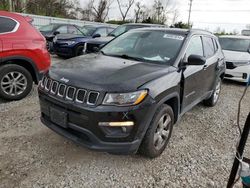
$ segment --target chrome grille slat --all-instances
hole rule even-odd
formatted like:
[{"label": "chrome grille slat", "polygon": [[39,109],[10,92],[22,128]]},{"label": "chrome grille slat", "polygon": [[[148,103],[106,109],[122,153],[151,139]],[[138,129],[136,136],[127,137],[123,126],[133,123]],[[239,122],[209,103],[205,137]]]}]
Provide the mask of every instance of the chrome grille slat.
[{"label": "chrome grille slat", "polygon": [[[84,103],[84,101],[86,97],[87,91],[83,89],[78,89],[76,93],[75,101],[79,103]],[[84,95],[82,99],[79,98],[80,92],[84,92]]]},{"label": "chrome grille slat", "polygon": [[48,78],[45,85],[45,90],[48,91],[50,90],[52,82],[52,80]]},{"label": "chrome grille slat", "polygon": [[[99,97],[100,92],[99,94],[99,92],[91,91],[88,93],[87,102],[87,104],[90,105],[96,105],[97,101]],[[90,98],[92,94],[96,94],[95,101],[94,102],[90,101]]]},{"label": "chrome grille slat", "polygon": [[[57,81],[53,81],[52,84],[50,92],[53,94],[56,94],[58,87],[59,83]],[[54,87],[55,85],[55,89]]]},{"label": "chrome grille slat", "polygon": [[[66,92],[65,99],[73,101],[71,100],[73,100],[75,96],[76,88],[71,86],[68,86],[66,90]],[[73,93],[71,98],[69,95],[69,93],[72,88],[73,89]]]},{"label": "chrome grille slat", "polygon": [[[64,97],[67,86],[64,84],[60,84],[58,88],[57,96],[58,95],[60,97]],[[63,92],[64,93],[60,93],[60,88],[63,87],[64,87]]]}]

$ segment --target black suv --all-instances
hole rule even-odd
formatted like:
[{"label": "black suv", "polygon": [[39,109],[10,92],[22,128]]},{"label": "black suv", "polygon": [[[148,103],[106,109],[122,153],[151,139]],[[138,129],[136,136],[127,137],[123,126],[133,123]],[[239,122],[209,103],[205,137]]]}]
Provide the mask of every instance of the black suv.
[{"label": "black suv", "polygon": [[59,63],[48,72],[41,82],[39,88],[39,94],[41,110],[41,119],[44,124],[56,132],[82,145],[92,149],[121,154],[140,152],[144,155],[152,158],[160,155],[166,147],[171,135],[173,126],[183,114],[202,101],[208,106],[214,106],[218,101],[221,85],[221,81],[224,76],[225,68],[224,57],[217,38],[209,32],[198,30],[164,29],[143,28],[130,31],[118,37],[103,47],[99,53],[78,57]]}]

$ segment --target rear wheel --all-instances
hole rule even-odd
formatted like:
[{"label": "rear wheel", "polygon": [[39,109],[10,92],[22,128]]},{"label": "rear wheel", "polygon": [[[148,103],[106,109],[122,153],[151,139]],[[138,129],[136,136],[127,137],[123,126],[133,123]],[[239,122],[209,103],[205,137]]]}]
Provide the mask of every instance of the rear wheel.
[{"label": "rear wheel", "polygon": [[0,68],[0,97],[1,97],[7,100],[19,100],[27,96],[30,92],[32,88],[33,82],[33,80],[31,74],[24,68],[18,65],[5,65],[1,67]]},{"label": "rear wheel", "polygon": [[211,107],[216,105],[218,101],[221,89],[221,78],[218,78],[216,82],[214,90],[210,98],[207,99],[203,101],[203,103],[205,106],[209,106]]},{"label": "rear wheel", "polygon": [[172,108],[169,106],[164,104],[159,107],[155,114],[147,131],[142,142],[141,147],[140,145],[139,152],[143,155],[152,158],[154,158],[158,156],[163,152],[167,145],[171,136],[174,123],[174,114]]}]

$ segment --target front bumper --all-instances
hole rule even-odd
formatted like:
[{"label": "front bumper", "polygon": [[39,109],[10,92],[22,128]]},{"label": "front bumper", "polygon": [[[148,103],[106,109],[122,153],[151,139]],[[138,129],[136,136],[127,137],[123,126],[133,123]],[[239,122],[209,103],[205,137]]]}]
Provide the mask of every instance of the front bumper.
[{"label": "front bumper", "polygon": [[[41,119],[42,123],[54,131],[63,136],[87,148],[101,151],[125,154],[136,153],[143,137],[146,131],[154,113],[154,104],[150,105],[149,101],[145,101],[145,105],[143,107],[127,108],[106,106],[90,107],[86,108],[72,103],[57,99],[39,90],[39,95],[41,110]],[[122,127],[100,127],[97,122],[110,122],[113,121],[132,121],[136,124],[129,129],[126,129],[127,132],[123,132]],[[51,108],[52,108],[67,114],[67,120],[66,127],[56,123],[51,120]]]},{"label": "front bumper", "polygon": [[245,65],[247,66],[238,66],[232,69],[226,69],[225,75],[225,79],[228,79],[241,82],[248,82],[250,75],[250,65]]},{"label": "front bumper", "polygon": [[72,47],[64,45],[62,46],[54,43],[53,46],[53,52],[58,55],[65,56],[70,56],[68,57],[74,56],[75,52],[74,54],[74,47]]}]

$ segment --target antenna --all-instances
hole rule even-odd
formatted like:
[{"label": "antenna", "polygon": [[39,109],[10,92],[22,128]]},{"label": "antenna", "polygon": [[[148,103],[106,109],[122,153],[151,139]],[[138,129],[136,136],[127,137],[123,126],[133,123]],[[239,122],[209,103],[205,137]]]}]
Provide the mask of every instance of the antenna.
[{"label": "antenna", "polygon": [[188,26],[190,26],[190,19],[191,15],[192,7],[193,0],[190,0],[189,7],[189,11],[188,22]]}]

